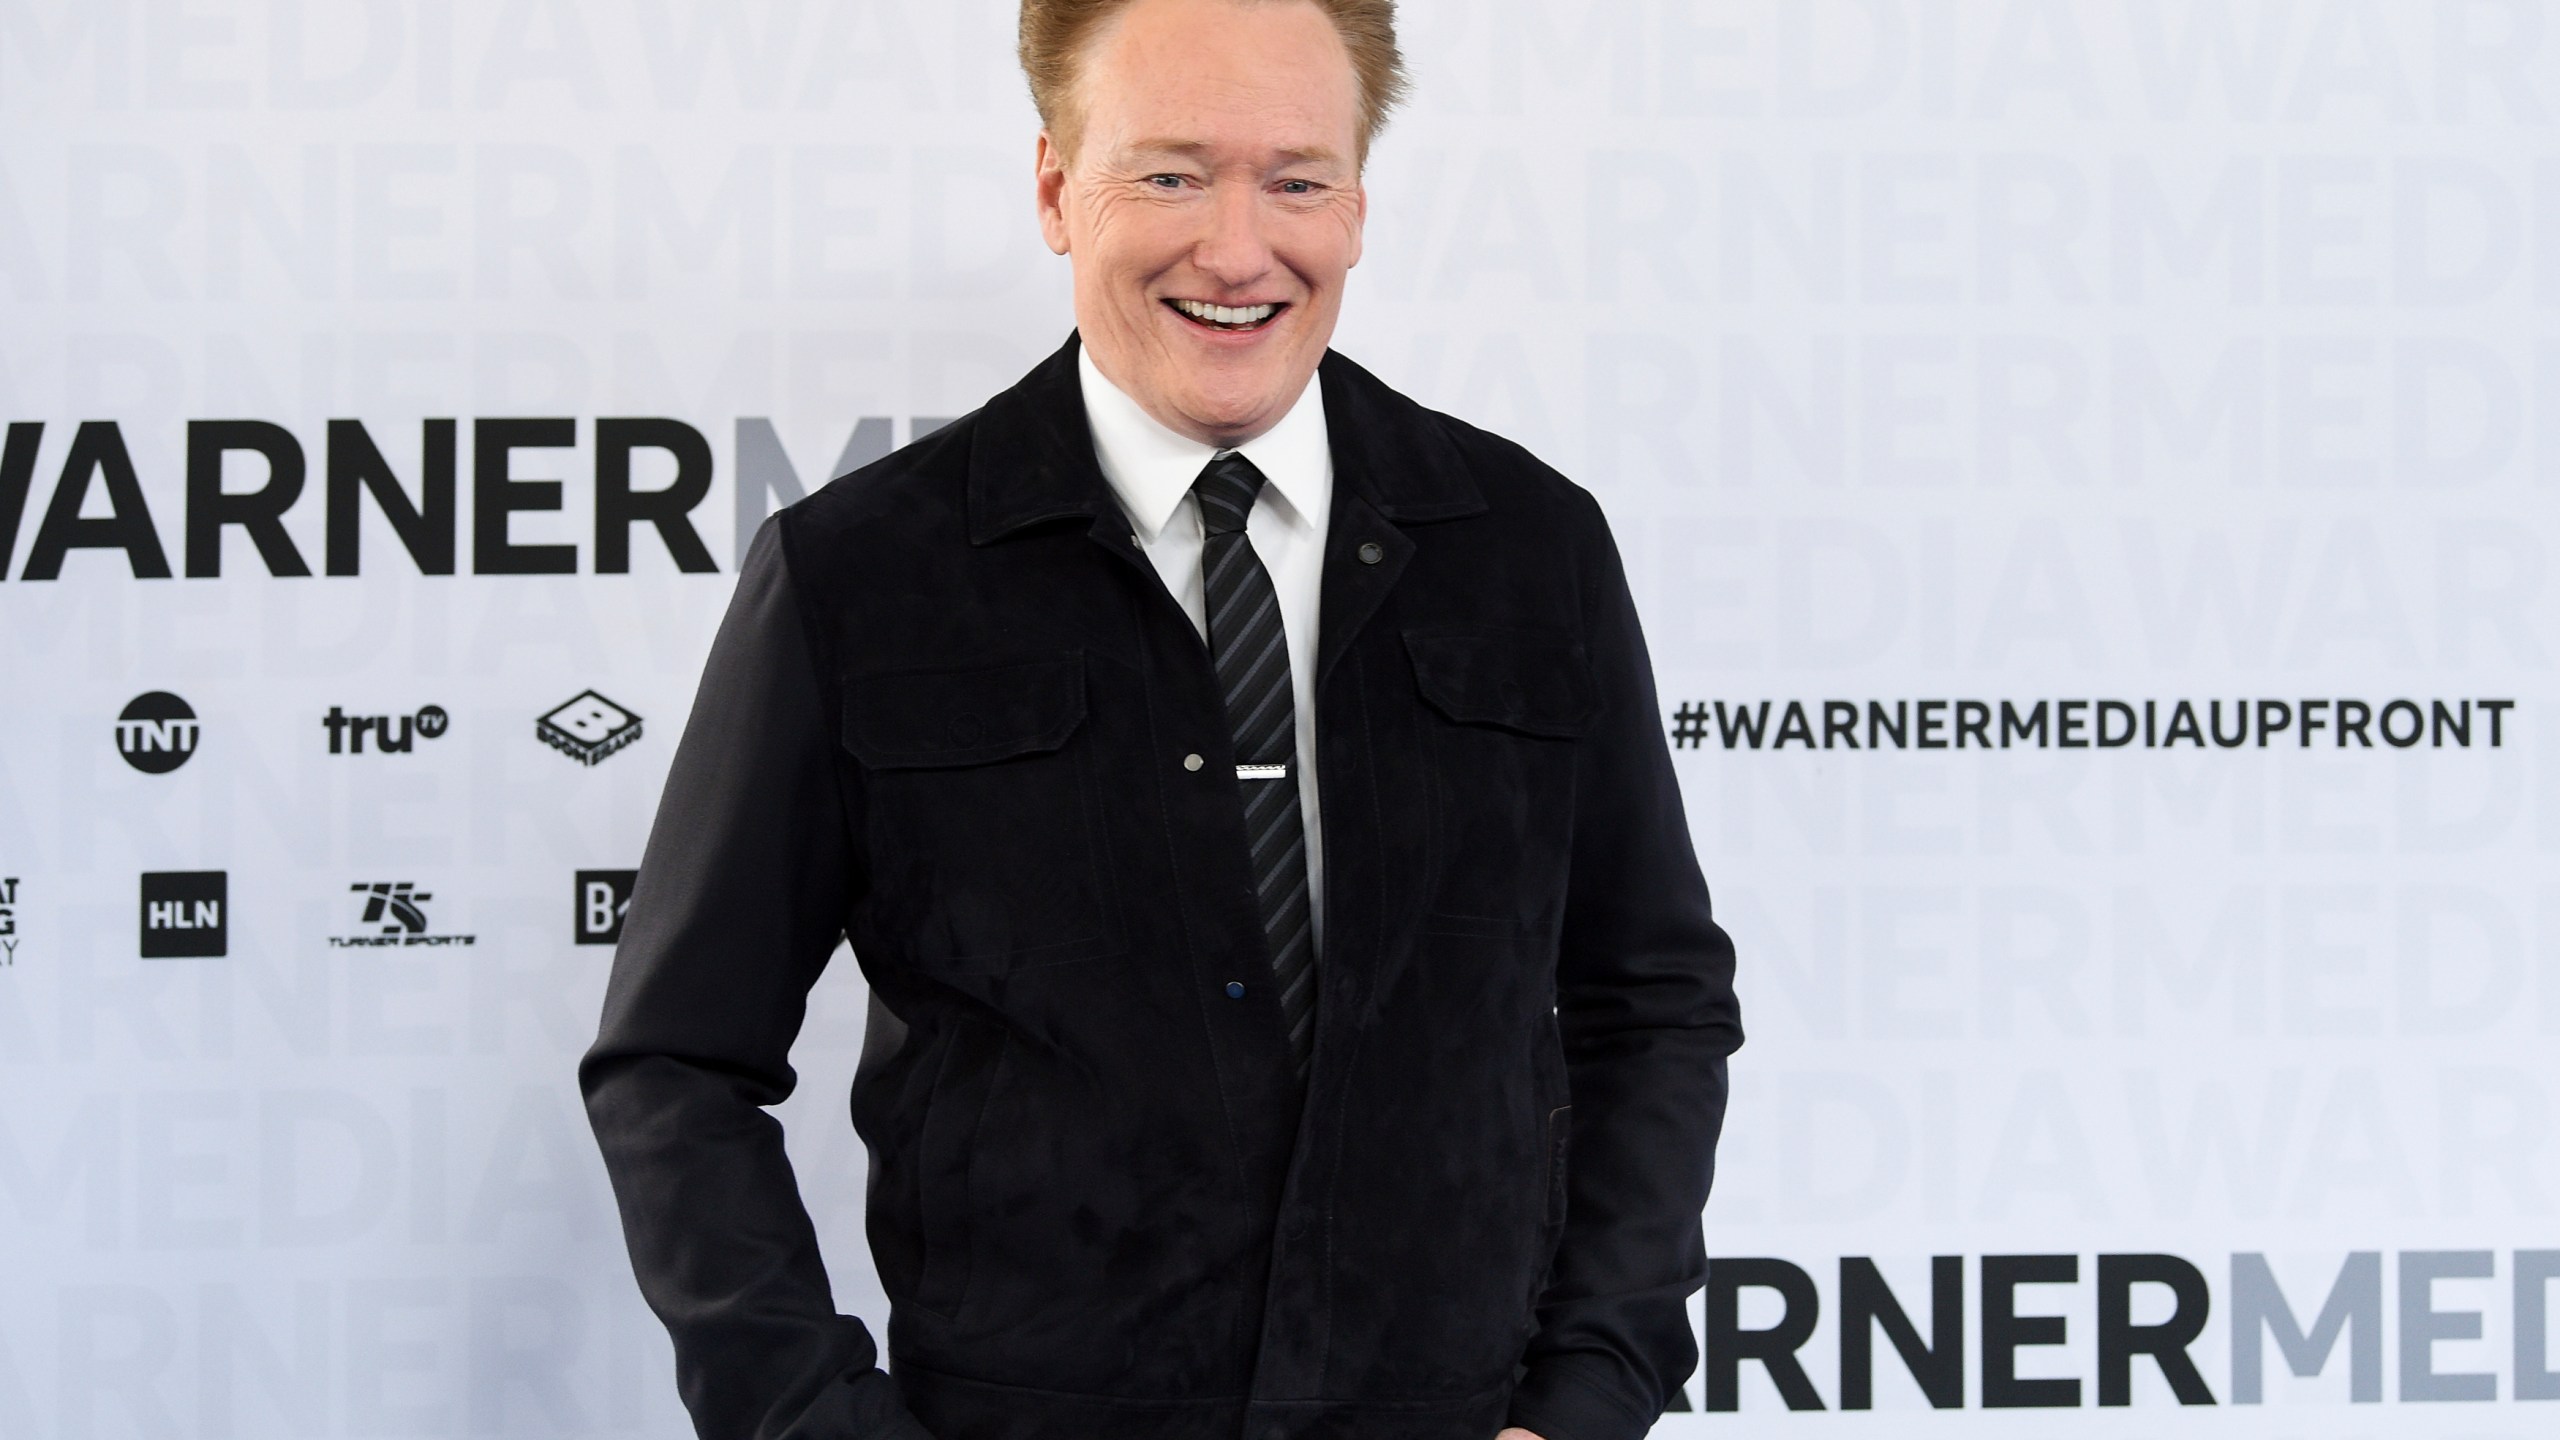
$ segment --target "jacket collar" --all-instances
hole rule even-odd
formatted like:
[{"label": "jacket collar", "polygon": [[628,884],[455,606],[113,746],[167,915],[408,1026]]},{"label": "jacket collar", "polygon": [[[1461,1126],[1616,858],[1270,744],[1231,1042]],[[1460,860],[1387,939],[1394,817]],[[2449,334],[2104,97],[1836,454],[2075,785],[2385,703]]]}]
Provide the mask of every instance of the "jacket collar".
[{"label": "jacket collar", "polygon": [[[1117,501],[1100,469],[1084,408],[1076,359],[1081,338],[1072,332],[1061,347],[1010,388],[989,399],[973,426],[967,493],[968,534],[973,545],[989,544],[1042,521],[1117,513]],[[1343,356],[1328,349],[1318,368],[1338,490],[1356,494],[1393,521],[1430,521],[1479,513],[1488,507],[1458,451],[1436,418]]]}]

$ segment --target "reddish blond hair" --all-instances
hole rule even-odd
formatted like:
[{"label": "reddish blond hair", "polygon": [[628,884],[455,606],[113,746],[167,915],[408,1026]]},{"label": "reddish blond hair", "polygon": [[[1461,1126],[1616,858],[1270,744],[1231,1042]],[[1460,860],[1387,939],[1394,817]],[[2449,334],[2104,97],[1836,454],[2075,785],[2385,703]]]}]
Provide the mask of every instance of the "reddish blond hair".
[{"label": "reddish blond hair", "polygon": [[[1018,33],[1018,56],[1041,120],[1061,149],[1071,151],[1079,118],[1071,100],[1083,53],[1098,28],[1135,0],[1022,0]],[[1386,121],[1389,111],[1406,98],[1409,82],[1395,36],[1395,0],[1308,0],[1327,16],[1350,53],[1361,101],[1357,159],[1364,162],[1371,142]]]}]

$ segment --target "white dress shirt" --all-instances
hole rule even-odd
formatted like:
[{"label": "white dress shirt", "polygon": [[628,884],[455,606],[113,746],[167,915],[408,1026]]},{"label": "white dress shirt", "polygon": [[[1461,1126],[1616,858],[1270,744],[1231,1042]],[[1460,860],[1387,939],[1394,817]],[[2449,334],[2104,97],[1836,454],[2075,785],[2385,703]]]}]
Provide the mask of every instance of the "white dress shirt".
[{"label": "white dress shirt", "polygon": [[[1323,943],[1322,867],[1315,753],[1314,675],[1322,557],[1333,484],[1329,439],[1319,380],[1312,376],[1292,409],[1266,433],[1236,448],[1267,477],[1247,521],[1246,538],[1272,579],[1287,645],[1295,713],[1295,767],[1301,800],[1310,909],[1310,942],[1320,957]],[[1199,505],[1190,488],[1218,450],[1164,427],[1099,371],[1086,348],[1078,347],[1082,395],[1101,470],[1135,528],[1133,537],[1206,642],[1207,632]]]}]

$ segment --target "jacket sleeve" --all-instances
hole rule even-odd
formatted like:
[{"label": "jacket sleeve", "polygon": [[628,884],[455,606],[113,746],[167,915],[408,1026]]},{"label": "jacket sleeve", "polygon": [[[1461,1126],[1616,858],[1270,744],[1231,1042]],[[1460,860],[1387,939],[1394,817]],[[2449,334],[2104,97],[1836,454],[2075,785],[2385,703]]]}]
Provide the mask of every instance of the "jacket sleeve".
[{"label": "jacket sleeve", "polygon": [[599,1035],[578,1069],[585,1105],[606,1161],[639,1287],[672,1336],[680,1393],[703,1440],[931,1440],[902,1403],[864,1324],[836,1312],[812,1224],[800,1200],[779,1122],[765,1109],[787,1098],[797,1079],[786,1057],[804,1017],[806,995],[841,937],[854,882],[827,701],[800,613],[777,516],[758,531],[711,651],[653,823],[606,992]]},{"label": "jacket sleeve", "polygon": [[1742,1042],[1731,941],[1715,922],[1689,833],[1644,641],[1616,546],[1597,502],[1579,486],[1573,492],[1584,509],[1581,583],[1588,653],[1603,700],[1601,717],[1582,744],[1569,884],[1558,959],[1557,1013],[1571,1090],[1565,1227],[1508,1419],[1548,1440],[1637,1440],[1651,1428],[1699,1359],[1685,1303],[1705,1282],[1703,1218],[1727,1096],[1727,1058]]}]

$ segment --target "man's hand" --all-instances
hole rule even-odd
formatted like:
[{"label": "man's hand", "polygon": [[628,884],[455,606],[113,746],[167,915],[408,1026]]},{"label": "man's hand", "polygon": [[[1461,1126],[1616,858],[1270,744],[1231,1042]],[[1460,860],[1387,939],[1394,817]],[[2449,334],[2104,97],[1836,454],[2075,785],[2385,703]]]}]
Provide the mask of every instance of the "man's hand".
[{"label": "man's hand", "polygon": [[1494,1440],[1543,1440],[1543,1438],[1524,1428],[1516,1427],[1505,1427]]}]

